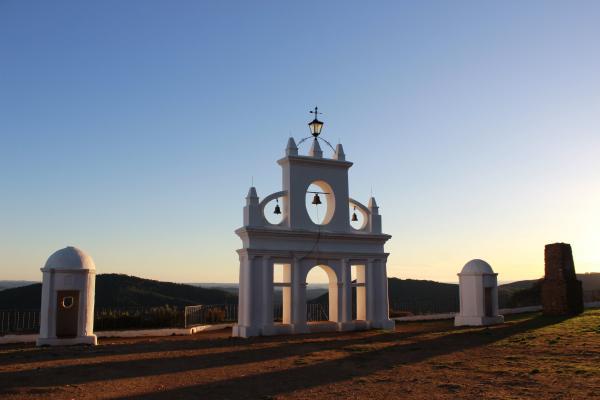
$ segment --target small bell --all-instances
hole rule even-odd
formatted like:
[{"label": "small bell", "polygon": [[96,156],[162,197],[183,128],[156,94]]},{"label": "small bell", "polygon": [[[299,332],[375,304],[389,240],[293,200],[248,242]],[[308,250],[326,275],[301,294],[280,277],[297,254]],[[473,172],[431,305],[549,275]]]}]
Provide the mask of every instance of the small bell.
[{"label": "small bell", "polygon": [[351,218],[351,221],[356,222],[358,221],[357,215],[355,211],[356,211],[356,206],[354,206],[354,211]]},{"label": "small bell", "polygon": [[274,210],[274,214],[278,214],[277,215],[281,214],[281,211],[280,207],[278,203],[278,199],[276,199],[276,205]]},{"label": "small bell", "polygon": [[322,203],[318,194],[316,193],[315,193],[312,203],[314,205],[318,205],[322,204]]}]

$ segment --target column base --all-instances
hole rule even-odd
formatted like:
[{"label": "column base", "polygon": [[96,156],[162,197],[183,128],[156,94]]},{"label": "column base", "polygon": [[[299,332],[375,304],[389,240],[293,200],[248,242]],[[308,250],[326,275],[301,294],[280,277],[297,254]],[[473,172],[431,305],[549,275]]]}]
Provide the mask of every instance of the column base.
[{"label": "column base", "polygon": [[292,333],[295,334],[310,333],[310,330],[307,323],[294,323],[296,324],[291,324],[292,328]]},{"label": "column base", "polygon": [[355,330],[355,325],[354,323],[350,321],[351,322],[338,322],[337,325],[337,330],[340,331],[351,331]]},{"label": "column base", "polygon": [[504,316],[500,315],[492,317],[470,316],[464,316],[458,315],[455,317],[454,324],[456,326],[485,326],[489,325],[502,324],[504,321]]},{"label": "column base", "polygon": [[260,328],[256,327],[248,326],[237,325],[237,324],[232,327],[232,336],[235,337],[239,337],[246,338],[260,335]]},{"label": "column base", "polygon": [[395,321],[390,319],[386,319],[384,320],[374,321],[370,321],[370,328],[380,329],[385,330],[391,330],[391,331],[395,330]]},{"label": "column base", "polygon": [[97,345],[97,336],[94,334],[86,336],[80,336],[72,338],[45,338],[39,337],[36,342],[36,346],[56,346],[75,345],[80,344],[93,345],[93,346]]}]

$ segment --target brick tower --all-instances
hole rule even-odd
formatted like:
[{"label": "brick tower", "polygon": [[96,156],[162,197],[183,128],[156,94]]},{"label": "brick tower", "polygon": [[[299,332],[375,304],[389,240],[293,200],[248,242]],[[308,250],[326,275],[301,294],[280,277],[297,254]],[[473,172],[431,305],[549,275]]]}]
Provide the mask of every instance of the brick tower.
[{"label": "brick tower", "polygon": [[572,315],[581,313],[583,310],[583,300],[582,285],[581,281],[577,280],[574,265],[571,246],[565,243],[553,243],[545,246],[545,276],[542,283],[542,297],[543,313],[547,315]]}]

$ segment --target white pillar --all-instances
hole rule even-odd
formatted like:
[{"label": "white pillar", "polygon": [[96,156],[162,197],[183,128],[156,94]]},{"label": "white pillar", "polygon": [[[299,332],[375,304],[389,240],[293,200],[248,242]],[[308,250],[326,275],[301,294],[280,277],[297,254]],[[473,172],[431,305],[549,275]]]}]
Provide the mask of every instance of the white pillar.
[{"label": "white pillar", "polygon": [[329,321],[336,322],[342,322],[342,307],[343,303],[342,296],[342,275],[341,264],[339,260],[328,260],[328,266],[333,272],[333,276],[329,271],[328,273],[329,283],[328,281],[329,299]]},{"label": "white pillar", "polygon": [[54,270],[43,272],[42,295],[41,311],[40,316],[40,337],[55,338],[56,336],[53,320],[51,323],[49,316],[53,314],[52,312],[53,302],[51,296],[54,292],[52,275]]},{"label": "white pillar", "polygon": [[381,265],[380,269],[381,269],[380,275],[381,281],[381,289],[383,290],[382,301],[382,310],[381,315],[384,320],[389,320],[389,293],[387,273],[387,259],[383,259],[385,260],[381,260]]},{"label": "white pillar", "polygon": [[366,303],[367,313],[366,317],[367,321],[372,321],[376,320],[375,309],[375,292],[377,284],[375,277],[374,264],[375,264],[373,260],[369,259],[366,266]]},{"label": "white pillar", "polygon": [[373,326],[380,329],[395,330],[395,322],[389,318],[389,304],[388,289],[387,270],[386,265],[387,259],[378,259],[375,264],[375,271],[377,286],[374,290],[374,293],[376,305],[376,319]]},{"label": "white pillar", "polygon": [[251,255],[245,254],[240,257],[240,276],[238,312],[238,322],[234,327],[232,332],[233,336],[248,337],[260,334],[260,328],[262,321],[262,311],[261,306],[262,302],[261,291],[262,282],[260,278],[262,277],[261,259]]},{"label": "white pillar", "polygon": [[262,307],[262,322],[263,328],[272,326],[274,317],[273,312],[273,262],[269,256],[263,256],[262,259]]},{"label": "white pillar", "polygon": [[342,279],[340,287],[341,295],[341,322],[352,322],[352,298],[351,275],[351,266],[348,259],[343,259],[340,261],[341,265],[341,273]]},{"label": "white pillar", "polygon": [[293,333],[301,333],[309,331],[306,321],[306,284],[303,269],[303,262],[295,258],[292,267],[292,293],[293,303],[292,315]]},{"label": "white pillar", "polygon": [[238,313],[238,324],[244,326],[249,326],[251,319],[251,306],[252,302],[251,295],[252,286],[251,282],[252,278],[250,272],[251,259],[249,255],[240,256],[240,279]]}]

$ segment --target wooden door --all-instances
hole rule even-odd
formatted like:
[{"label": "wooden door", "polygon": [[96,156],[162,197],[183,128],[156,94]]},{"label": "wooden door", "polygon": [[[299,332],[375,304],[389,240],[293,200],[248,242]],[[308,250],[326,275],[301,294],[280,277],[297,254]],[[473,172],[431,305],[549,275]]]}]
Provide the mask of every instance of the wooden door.
[{"label": "wooden door", "polygon": [[485,301],[485,316],[490,317],[494,316],[493,315],[493,311],[492,292],[493,288],[489,287],[487,287],[483,290],[485,290],[484,303]]},{"label": "wooden door", "polygon": [[79,296],[79,291],[57,291],[57,298],[56,329],[56,334],[57,338],[69,338],[76,337],[78,333]]}]

